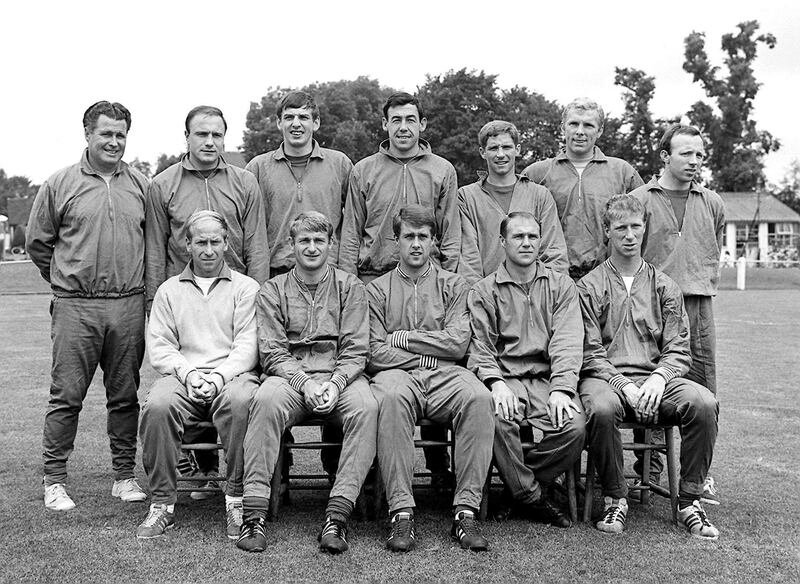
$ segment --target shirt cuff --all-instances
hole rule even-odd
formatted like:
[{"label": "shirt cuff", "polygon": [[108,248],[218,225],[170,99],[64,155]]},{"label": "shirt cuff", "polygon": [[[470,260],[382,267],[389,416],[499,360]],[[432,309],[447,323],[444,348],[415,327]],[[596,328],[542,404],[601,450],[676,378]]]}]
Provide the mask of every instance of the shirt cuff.
[{"label": "shirt cuff", "polygon": [[665,382],[668,382],[677,377],[678,377],[678,372],[666,367],[658,367],[651,373],[661,376]]},{"label": "shirt cuff", "polygon": [[297,371],[289,380],[290,386],[300,393],[302,393],[302,389],[304,384],[311,378],[302,371]]},{"label": "shirt cuff", "polygon": [[391,333],[389,338],[390,346],[403,349],[408,351],[408,339],[409,331],[405,330],[399,330]]},{"label": "shirt cuff", "polygon": [[419,367],[426,369],[433,369],[437,368],[438,364],[438,358],[433,356],[425,355],[419,355]]},{"label": "shirt cuff", "polygon": [[621,374],[616,374],[607,382],[618,391],[622,391],[627,384],[632,383],[630,379]]},{"label": "shirt cuff", "polygon": [[334,374],[331,378],[331,382],[336,385],[340,393],[344,390],[347,384],[347,380],[346,377],[340,374]]}]

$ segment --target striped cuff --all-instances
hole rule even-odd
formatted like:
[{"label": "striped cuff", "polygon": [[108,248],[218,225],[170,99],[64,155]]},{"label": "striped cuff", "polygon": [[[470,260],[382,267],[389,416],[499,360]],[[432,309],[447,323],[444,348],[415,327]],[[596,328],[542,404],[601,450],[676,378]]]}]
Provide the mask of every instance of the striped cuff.
[{"label": "striped cuff", "polygon": [[617,390],[621,391],[628,384],[633,382],[622,374],[617,374],[612,377],[608,382],[613,387]]},{"label": "striped cuff", "polygon": [[289,380],[289,384],[298,392],[302,393],[302,388],[306,381],[310,380],[310,377],[302,371],[297,371]]},{"label": "striped cuff", "polygon": [[678,376],[678,372],[666,367],[658,367],[651,373],[661,376],[667,383]]},{"label": "striped cuff", "polygon": [[408,339],[409,331],[405,330],[398,330],[390,334],[390,345],[395,348],[400,348],[408,351]]},{"label": "striped cuff", "polygon": [[336,385],[340,393],[344,390],[347,384],[347,380],[346,377],[340,374],[334,374],[331,378],[331,382]]},{"label": "striped cuff", "polygon": [[425,355],[419,355],[419,367],[426,369],[433,369],[437,368],[438,364],[438,358],[433,356]]}]

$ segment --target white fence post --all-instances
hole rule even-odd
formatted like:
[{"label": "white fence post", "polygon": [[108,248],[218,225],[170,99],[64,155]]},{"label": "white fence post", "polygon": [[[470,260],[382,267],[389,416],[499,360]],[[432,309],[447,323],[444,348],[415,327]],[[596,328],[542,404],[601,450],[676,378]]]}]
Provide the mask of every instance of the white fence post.
[{"label": "white fence post", "polygon": [[746,268],[747,262],[746,258],[743,256],[737,259],[737,290],[745,290],[746,272]]}]

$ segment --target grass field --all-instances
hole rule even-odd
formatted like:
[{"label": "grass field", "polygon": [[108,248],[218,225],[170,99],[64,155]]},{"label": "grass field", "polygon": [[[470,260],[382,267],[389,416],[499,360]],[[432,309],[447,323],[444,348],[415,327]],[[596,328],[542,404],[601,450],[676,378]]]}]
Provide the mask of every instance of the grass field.
[{"label": "grass field", "polygon": [[[657,496],[651,507],[632,505],[627,530],[622,536],[605,536],[586,524],[564,531],[522,521],[487,522],[483,529],[493,548],[481,556],[461,551],[448,538],[449,519],[446,502],[427,496],[419,497],[417,552],[395,556],[384,550],[385,522],[354,521],[351,526],[351,551],[337,558],[318,553],[315,539],[325,502],[324,492],[297,493],[277,522],[267,525],[270,545],[264,554],[242,554],[223,535],[222,497],[199,503],[182,494],[176,507],[177,528],[162,539],[138,543],[133,532],[146,513],[146,504],[124,504],[110,497],[111,473],[106,434],[103,388],[96,377],[85,402],[75,450],[69,464],[69,489],[78,506],[68,514],[45,511],[41,499],[41,430],[49,382],[50,353],[48,295],[22,293],[42,288],[30,264],[0,266],[0,346],[5,402],[0,411],[0,527],[3,535],[0,556],[0,582],[247,582],[252,581],[349,582],[354,581],[557,582],[800,582],[800,408],[797,385],[800,362],[800,288],[791,281],[778,290],[722,291],[716,302],[721,418],[713,472],[722,493],[723,505],[707,510],[722,534],[718,542],[697,541],[670,524],[668,504]],[[144,364],[141,399],[156,374]],[[298,461],[300,467],[318,467],[312,457]],[[139,464],[137,474],[143,485],[147,483]]]}]

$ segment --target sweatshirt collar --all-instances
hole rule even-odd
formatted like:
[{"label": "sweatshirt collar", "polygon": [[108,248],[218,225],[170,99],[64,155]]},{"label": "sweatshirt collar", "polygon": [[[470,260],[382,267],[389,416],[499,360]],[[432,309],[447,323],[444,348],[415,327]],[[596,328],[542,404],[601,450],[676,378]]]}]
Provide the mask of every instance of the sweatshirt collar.
[{"label": "sweatshirt collar", "polygon": [[[195,275],[192,269],[192,262],[190,261],[185,267],[179,276],[179,281],[188,281],[195,282]],[[222,279],[231,280],[231,270],[227,264],[224,261],[217,279]]]}]

